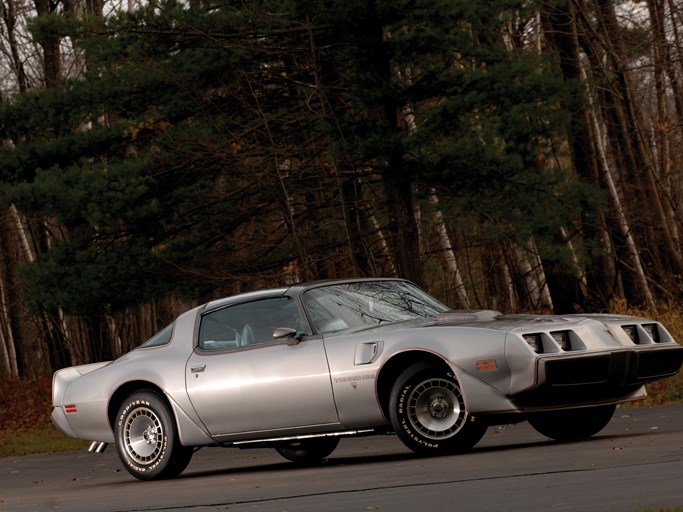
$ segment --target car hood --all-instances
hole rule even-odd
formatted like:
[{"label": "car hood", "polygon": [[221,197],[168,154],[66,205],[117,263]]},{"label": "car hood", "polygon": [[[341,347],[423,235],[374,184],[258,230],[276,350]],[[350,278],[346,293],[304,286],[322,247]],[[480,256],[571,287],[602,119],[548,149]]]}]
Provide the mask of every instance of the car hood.
[{"label": "car hood", "polygon": [[490,329],[502,331],[510,331],[519,328],[526,328],[537,326],[542,329],[554,326],[566,328],[589,320],[596,321],[606,324],[631,320],[635,317],[607,314],[591,314],[581,315],[577,314],[565,315],[519,314],[504,314],[491,310],[455,310],[443,313],[432,319],[417,319],[344,330],[328,334],[345,334],[363,332],[383,332],[409,328],[444,327],[460,327]]}]

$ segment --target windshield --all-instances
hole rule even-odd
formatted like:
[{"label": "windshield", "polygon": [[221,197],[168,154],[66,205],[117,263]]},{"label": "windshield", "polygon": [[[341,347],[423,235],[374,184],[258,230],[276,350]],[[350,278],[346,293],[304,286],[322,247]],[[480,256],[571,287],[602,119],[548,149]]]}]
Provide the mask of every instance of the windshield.
[{"label": "windshield", "polygon": [[303,302],[316,334],[355,328],[369,327],[383,323],[432,318],[450,309],[411,283],[399,281],[364,281],[360,282],[340,284],[317,288],[307,291],[303,296]]}]

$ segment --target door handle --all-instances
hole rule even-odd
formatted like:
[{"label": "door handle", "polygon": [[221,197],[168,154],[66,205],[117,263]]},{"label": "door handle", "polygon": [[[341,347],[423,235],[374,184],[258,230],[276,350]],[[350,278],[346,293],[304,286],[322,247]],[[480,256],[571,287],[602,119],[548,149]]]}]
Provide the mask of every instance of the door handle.
[{"label": "door handle", "polygon": [[195,374],[200,373],[205,371],[206,367],[206,365],[201,365],[203,366],[196,366],[191,368],[191,373]]}]

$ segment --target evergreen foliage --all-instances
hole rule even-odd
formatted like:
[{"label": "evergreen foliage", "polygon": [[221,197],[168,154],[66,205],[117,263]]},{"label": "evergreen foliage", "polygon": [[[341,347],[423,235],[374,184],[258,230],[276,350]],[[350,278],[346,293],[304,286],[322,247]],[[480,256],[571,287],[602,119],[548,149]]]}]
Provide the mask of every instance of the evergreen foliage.
[{"label": "evergreen foliage", "polygon": [[507,20],[526,16],[524,1],[385,1],[307,2],[292,0],[210,4],[167,0],[104,20],[71,18],[58,28],[47,18],[33,24],[36,37],[46,30],[68,36],[86,53],[87,73],[47,91],[22,95],[0,105],[0,137],[14,143],[0,149],[0,180],[6,184],[0,200],[50,221],[51,238],[36,262],[24,264],[20,271],[30,305],[94,318],[180,291],[192,297],[222,292],[232,282],[254,279],[276,280],[284,267],[296,262],[305,278],[371,272],[367,239],[374,230],[364,216],[371,212],[387,227],[396,254],[407,248],[405,258],[397,257],[399,273],[420,281],[421,270],[415,213],[421,192],[436,190],[447,200],[455,218],[476,219],[489,237],[524,243],[533,236],[545,254],[568,266],[565,240],[557,240],[560,227],[576,233],[581,213],[577,205],[595,200],[586,188],[557,163],[557,143],[572,119],[561,107],[573,92],[542,57],[517,49],[500,33]]}]

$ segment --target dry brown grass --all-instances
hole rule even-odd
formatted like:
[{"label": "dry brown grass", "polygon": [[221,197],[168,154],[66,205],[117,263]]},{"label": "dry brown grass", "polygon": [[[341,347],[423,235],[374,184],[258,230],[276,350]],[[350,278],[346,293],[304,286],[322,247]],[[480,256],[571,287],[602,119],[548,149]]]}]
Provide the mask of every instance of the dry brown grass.
[{"label": "dry brown grass", "polygon": [[52,425],[50,420],[51,408],[51,380],[50,375],[37,380],[0,381],[0,457],[20,456],[35,453],[47,453],[68,450],[81,449],[87,446],[87,442],[71,438],[59,432]]},{"label": "dry brown grass", "polygon": [[51,425],[50,416],[52,410],[51,401],[51,376],[46,376],[37,380],[21,379],[17,381],[0,381],[0,434],[5,431],[21,431],[47,427]]},{"label": "dry brown grass", "polygon": [[[612,306],[613,313],[644,317],[654,319],[662,323],[667,329],[676,341],[683,344],[683,309],[680,307],[661,307],[657,313],[654,313],[626,306],[625,301],[615,301]],[[651,405],[669,403],[679,403],[683,402],[683,372],[679,372],[678,374],[672,377],[647,385],[648,395],[647,401],[637,402],[636,405]]]}]

